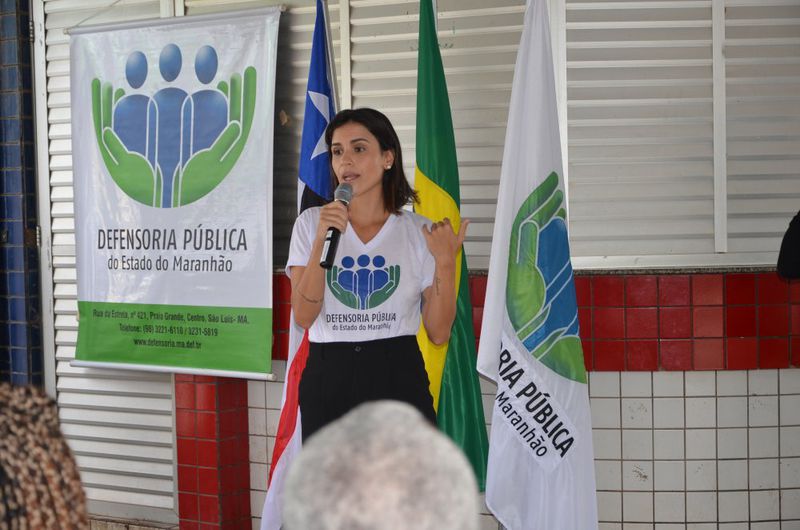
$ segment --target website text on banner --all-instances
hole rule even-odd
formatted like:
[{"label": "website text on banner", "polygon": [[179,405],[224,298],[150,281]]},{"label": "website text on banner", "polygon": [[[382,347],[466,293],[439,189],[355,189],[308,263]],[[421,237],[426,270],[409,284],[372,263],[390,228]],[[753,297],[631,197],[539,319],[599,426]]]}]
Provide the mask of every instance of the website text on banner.
[{"label": "website text on banner", "polygon": [[274,90],[279,9],[275,8],[210,20],[206,18],[154,22],[135,28],[98,28],[76,31],[71,36],[71,86],[79,325],[76,364],[262,378],[270,372],[272,315],[272,165]]},{"label": "website text on banner", "polygon": [[575,289],[567,238],[566,211],[551,45],[545,0],[529,1],[515,69],[501,176],[484,314],[502,317],[483,319],[477,369],[495,381],[498,387],[493,409],[486,491],[487,506],[508,530],[559,528],[597,529],[597,518],[591,424],[586,372],[579,334]]}]

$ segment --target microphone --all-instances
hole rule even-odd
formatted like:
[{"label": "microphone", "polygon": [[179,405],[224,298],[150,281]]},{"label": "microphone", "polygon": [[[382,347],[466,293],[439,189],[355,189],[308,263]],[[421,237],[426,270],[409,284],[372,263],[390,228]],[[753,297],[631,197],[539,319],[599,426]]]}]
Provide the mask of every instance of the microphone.
[{"label": "microphone", "polygon": [[[320,262],[320,266],[325,269],[331,269],[333,265],[341,234],[339,230],[333,227],[329,227],[325,239]],[[352,197],[352,185],[345,183],[341,183],[336,189],[334,193],[334,200],[341,202],[347,207]]]}]

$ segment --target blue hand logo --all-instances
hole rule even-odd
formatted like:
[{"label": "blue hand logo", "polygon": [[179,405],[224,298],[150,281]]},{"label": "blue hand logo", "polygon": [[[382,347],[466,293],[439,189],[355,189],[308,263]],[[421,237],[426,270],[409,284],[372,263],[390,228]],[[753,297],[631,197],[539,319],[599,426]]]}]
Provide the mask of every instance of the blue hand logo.
[{"label": "blue hand logo", "polygon": [[509,250],[506,304],[508,314],[518,338],[531,354],[558,374],[575,381],[586,382],[586,375],[579,333],[576,299],[563,204],[563,194],[558,188],[558,175],[552,172],[545,180],[521,205],[513,223]]},{"label": "blue hand logo", "polygon": [[[234,73],[229,81],[220,81],[215,88],[207,87],[217,75],[218,61],[216,50],[210,46],[202,46],[197,52],[194,65],[197,79],[204,86],[191,94],[175,86],[162,87],[152,95],[136,92],[128,94],[121,87],[114,91],[112,86],[97,79],[92,80],[92,97],[95,132],[101,155],[112,178],[127,195],[144,204],[161,208],[178,207],[195,201],[209,193],[225,178],[241,155],[252,125],[256,95],[256,70],[249,66],[243,76]],[[162,48],[159,58],[159,71],[163,80],[170,84],[180,76],[183,60],[180,48],[173,43]],[[127,82],[133,90],[140,90],[147,78],[148,70],[147,58],[141,51],[134,51],[128,58],[125,69]]]},{"label": "blue hand logo", "polygon": [[367,254],[362,254],[356,259],[350,256],[346,256],[341,260],[342,267],[334,266],[326,272],[326,281],[330,290],[339,301],[351,308],[361,310],[372,309],[382,304],[394,293],[399,285],[400,277],[400,267],[396,265],[386,265],[385,257],[378,255],[371,259]]}]

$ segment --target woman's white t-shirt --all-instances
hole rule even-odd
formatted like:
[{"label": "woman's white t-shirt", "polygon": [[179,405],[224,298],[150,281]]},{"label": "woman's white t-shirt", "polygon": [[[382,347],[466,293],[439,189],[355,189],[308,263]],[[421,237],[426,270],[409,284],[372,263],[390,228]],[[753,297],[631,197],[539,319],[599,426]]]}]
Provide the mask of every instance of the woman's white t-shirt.
[{"label": "woman's white t-shirt", "polygon": [[[350,225],[341,236],[333,268],[326,272],[324,297],[320,313],[309,330],[309,340],[313,342],[357,342],[416,334],[420,324],[421,293],[432,284],[435,267],[434,258],[428,249],[422,230],[423,225],[430,226],[430,221],[424,217],[407,211],[389,217],[375,237],[364,245]],[[299,216],[294,226],[286,270],[289,276],[293,266],[307,266],[319,219],[320,208],[309,208]]]}]

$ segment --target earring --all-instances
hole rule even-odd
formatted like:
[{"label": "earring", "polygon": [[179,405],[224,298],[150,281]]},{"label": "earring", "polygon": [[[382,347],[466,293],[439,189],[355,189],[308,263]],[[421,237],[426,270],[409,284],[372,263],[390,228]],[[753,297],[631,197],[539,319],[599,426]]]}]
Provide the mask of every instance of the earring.
[{"label": "earring", "polygon": [[387,165],[386,167],[385,165],[385,170],[387,170],[391,169],[392,166],[391,165]]}]

